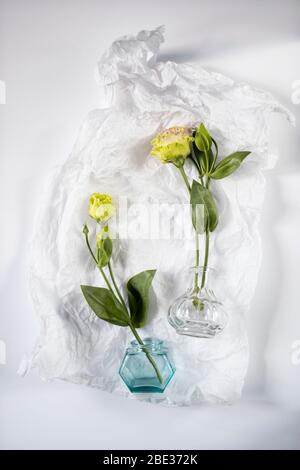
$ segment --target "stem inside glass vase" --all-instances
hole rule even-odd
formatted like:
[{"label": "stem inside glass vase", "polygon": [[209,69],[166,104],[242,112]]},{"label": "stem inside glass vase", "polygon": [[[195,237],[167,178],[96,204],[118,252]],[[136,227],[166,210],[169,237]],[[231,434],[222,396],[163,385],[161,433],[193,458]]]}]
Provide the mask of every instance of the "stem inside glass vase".
[{"label": "stem inside glass vase", "polygon": [[[209,226],[207,225],[205,232],[205,247],[203,267],[201,282],[199,289],[199,265],[200,261],[199,244],[199,235],[196,229],[195,231],[195,238],[196,246],[195,263],[194,286],[194,292],[197,294],[204,288],[206,280],[206,275],[208,263],[210,238]],[[179,166],[178,168],[186,187],[190,196],[191,193],[191,187],[184,169],[183,166]],[[206,177],[205,188],[209,191],[210,178],[207,173]],[[201,182],[203,185],[203,179],[201,175]]]},{"label": "stem inside glass vase", "polygon": [[198,271],[200,259],[199,252],[199,236],[197,232],[195,231],[196,246],[196,250],[195,263],[196,269],[194,277],[194,289],[195,293],[198,293],[199,289],[199,275]]},{"label": "stem inside glass vase", "polygon": [[[210,236],[209,227],[207,224],[205,231],[205,250],[204,257],[203,270],[202,275],[201,286],[200,290],[202,290],[205,285],[207,268],[208,264],[209,252],[209,248]],[[207,177],[205,186],[208,191],[209,187],[210,180],[208,176]]]},{"label": "stem inside glass vase", "polygon": [[130,328],[138,343],[141,345],[142,349],[150,363],[154,369],[158,379],[161,384],[163,381],[161,374],[158,367],[156,363],[149,352],[146,349],[146,347],[144,343],[137,332],[135,328],[131,325],[130,324]]},{"label": "stem inside glass vase", "polygon": [[[197,294],[199,290],[199,275],[198,271],[200,259],[199,250],[199,235],[195,229],[195,241],[196,245],[195,262],[196,269],[194,279],[194,289]],[[191,194],[191,187],[184,169],[183,166],[179,166],[178,168],[184,182],[188,191],[189,195]]]},{"label": "stem inside glass vase", "polygon": [[209,251],[209,232],[208,227],[205,232],[205,249],[204,260],[202,276],[201,285],[201,290],[204,288],[206,280],[206,275],[208,263]]}]

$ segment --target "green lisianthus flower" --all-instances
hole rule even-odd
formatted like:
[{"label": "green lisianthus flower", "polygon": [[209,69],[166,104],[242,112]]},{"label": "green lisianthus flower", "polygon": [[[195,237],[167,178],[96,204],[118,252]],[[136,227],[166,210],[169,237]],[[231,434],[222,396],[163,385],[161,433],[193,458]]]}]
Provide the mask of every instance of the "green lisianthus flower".
[{"label": "green lisianthus flower", "polygon": [[166,129],[157,135],[151,142],[152,148],[151,155],[159,158],[162,163],[172,163],[178,167],[183,165],[185,160],[191,152],[190,144],[193,140],[192,134],[192,130],[188,128],[182,127],[171,127],[173,128]]},{"label": "green lisianthus flower", "polygon": [[115,206],[113,204],[112,197],[107,194],[94,193],[90,196],[89,203],[89,215],[95,220],[99,223],[103,223],[108,221],[116,212]]}]

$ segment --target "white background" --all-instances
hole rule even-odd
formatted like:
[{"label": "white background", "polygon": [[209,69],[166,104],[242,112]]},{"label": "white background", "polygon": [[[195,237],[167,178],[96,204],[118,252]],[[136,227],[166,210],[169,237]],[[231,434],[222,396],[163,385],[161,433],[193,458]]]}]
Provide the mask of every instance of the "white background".
[{"label": "white background", "polygon": [[211,0],[134,1],[110,0],[0,0],[0,79],[6,83],[6,104],[0,104],[0,195],[1,217],[0,272],[0,339],[6,342],[7,365],[0,365],[0,448],[38,449],[42,448],[137,449],[300,448],[300,364],[292,360],[293,348],[300,339],[299,285],[300,273],[299,127],[293,128],[281,120],[275,119],[272,135],[273,148],[280,154],[276,168],[266,174],[267,181],[266,196],[261,223],[263,257],[258,286],[248,317],[251,359],[243,397],[239,403],[232,406],[177,408],[170,409],[118,398],[86,387],[59,382],[43,383],[34,372],[22,379],[16,374],[22,355],[31,351],[38,331],[38,326],[29,298],[26,281],[26,256],[34,215],[47,178],[53,167],[62,163],[69,154],[84,116],[97,105],[97,88],[93,76],[95,65],[100,56],[116,37],[165,24],[167,28],[166,39],[160,59],[195,62],[238,79],[268,89],[300,119],[300,92],[292,102],[293,82],[300,79],[300,2],[296,0],[275,1]]}]

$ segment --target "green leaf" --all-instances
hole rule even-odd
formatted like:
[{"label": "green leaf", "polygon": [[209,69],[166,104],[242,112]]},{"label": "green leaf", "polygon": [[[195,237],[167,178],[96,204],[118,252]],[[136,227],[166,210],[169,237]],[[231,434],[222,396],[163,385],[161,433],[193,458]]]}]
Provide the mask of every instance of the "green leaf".
[{"label": "green leaf", "polygon": [[214,171],[210,174],[210,177],[214,179],[221,179],[226,177],[230,175],[239,168],[244,159],[252,152],[246,151],[238,151],[240,152],[235,152],[221,160],[219,164],[215,167]]},{"label": "green leaf", "polygon": [[101,239],[101,243],[98,243],[98,252],[97,250],[98,256],[98,265],[101,267],[105,267],[108,263],[110,260],[112,253],[112,248],[113,248],[112,244],[112,240],[108,237]]},{"label": "green leaf", "polygon": [[200,151],[195,144],[195,142],[193,142],[192,147],[192,152],[191,156],[194,161],[196,161],[197,165],[196,165],[202,176],[205,173],[204,164],[205,155],[204,152]]},{"label": "green leaf", "polygon": [[196,130],[195,137],[194,137],[197,148],[201,151],[206,153],[210,150],[212,143],[212,139],[204,124],[202,123],[201,123]]},{"label": "green leaf", "polygon": [[202,157],[203,152],[200,152],[197,148],[194,142],[193,142],[191,146],[191,153],[189,157],[192,160],[196,167],[198,171],[201,176],[203,175],[203,170],[202,170],[200,162]]},{"label": "green leaf", "polygon": [[[197,181],[193,180],[191,191],[191,200],[190,200],[192,207],[192,219],[193,225],[197,233],[203,233],[208,228],[210,232],[214,231],[218,223],[218,212],[216,204],[214,199],[210,191]],[[200,208],[202,210],[200,213]]]},{"label": "green leaf", "polygon": [[118,326],[128,326],[129,320],[125,310],[121,303],[116,298],[108,289],[90,286],[81,285],[81,289],[84,296],[86,300],[90,307],[97,316],[103,320]]},{"label": "green leaf", "polygon": [[207,188],[204,193],[205,205],[208,215],[208,227],[210,232],[214,231],[218,224],[218,210],[214,199],[211,193]]},{"label": "green leaf", "polygon": [[208,160],[208,169],[210,170],[212,168],[214,160],[214,155],[212,151],[212,150],[211,148],[207,154]]},{"label": "green leaf", "polygon": [[140,273],[136,275],[129,279],[127,283],[127,289],[129,305],[132,323],[134,327],[138,328],[144,326],[147,320],[148,309],[149,305],[149,290],[154,276],[156,272],[155,270],[148,270]]}]

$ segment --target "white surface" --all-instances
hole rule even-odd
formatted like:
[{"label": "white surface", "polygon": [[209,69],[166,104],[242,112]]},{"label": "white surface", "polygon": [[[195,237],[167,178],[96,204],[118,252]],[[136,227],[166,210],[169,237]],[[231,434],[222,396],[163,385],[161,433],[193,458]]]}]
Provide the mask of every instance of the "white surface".
[{"label": "white surface", "polygon": [[[49,2],[1,0],[0,5],[0,79],[7,83],[7,105],[0,105],[1,142],[1,180],[0,193],[2,226],[1,241],[1,323],[0,336],[7,344],[7,366],[1,366],[0,446],[4,448],[208,448],[299,448],[299,399],[300,365],[293,365],[291,359],[293,342],[300,338],[300,320],[298,304],[299,257],[299,164],[298,160],[299,132],[284,123],[275,123],[274,137],[282,155],[276,169],[268,174],[267,195],[261,227],[264,254],[259,283],[249,319],[249,329],[252,353],[246,388],[242,401],[233,407],[195,408],[181,410],[154,408],[150,405],[129,402],[87,388],[59,383],[42,383],[33,376],[22,380],[15,375],[22,352],[30,351],[37,330],[24,279],[24,260],[34,212],[48,172],[54,165],[62,162],[70,151],[83,118],[94,105],[97,95],[96,85],[91,78],[96,60],[116,36],[165,23],[167,27],[167,43],[162,56],[179,61],[198,61],[202,65],[270,90],[299,117],[300,106],[291,102],[292,82],[300,78],[299,55],[299,1],[246,3],[242,1],[190,2],[191,12],[183,2],[151,2],[110,2],[80,1]],[[143,419],[148,428],[139,439],[134,431]]]}]

